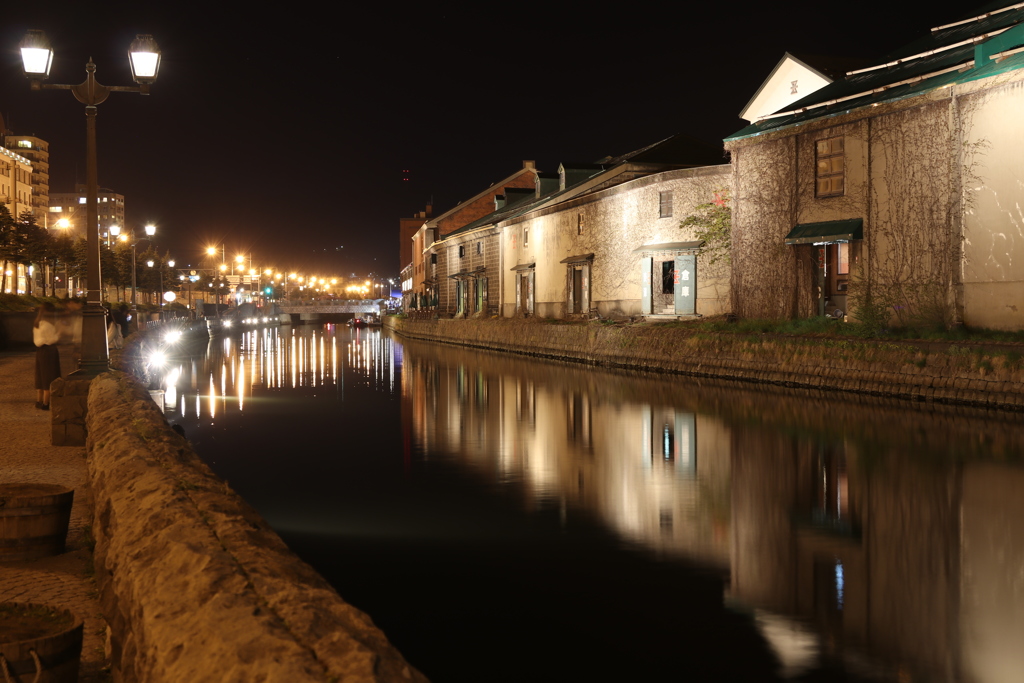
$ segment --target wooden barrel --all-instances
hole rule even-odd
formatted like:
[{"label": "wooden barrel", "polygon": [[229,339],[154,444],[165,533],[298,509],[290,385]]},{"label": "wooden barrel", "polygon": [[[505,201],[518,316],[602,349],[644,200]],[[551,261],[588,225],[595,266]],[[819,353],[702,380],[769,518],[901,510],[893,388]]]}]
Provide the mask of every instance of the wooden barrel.
[{"label": "wooden barrel", "polygon": [[73,500],[74,491],[61,485],[45,484],[9,483],[0,485],[0,562],[28,560],[64,552]]},{"label": "wooden barrel", "polygon": [[0,604],[0,676],[0,680],[9,680],[13,683],[73,683],[77,681],[82,646],[83,622],[68,611],[44,605],[6,602]]}]

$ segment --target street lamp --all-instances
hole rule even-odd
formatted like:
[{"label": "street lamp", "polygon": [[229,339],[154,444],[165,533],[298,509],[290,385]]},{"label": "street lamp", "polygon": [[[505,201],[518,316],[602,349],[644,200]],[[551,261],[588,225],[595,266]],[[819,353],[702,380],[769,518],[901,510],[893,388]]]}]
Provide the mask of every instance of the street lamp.
[{"label": "street lamp", "polygon": [[139,239],[131,244],[132,252],[132,288],[131,311],[132,319],[137,321],[136,293],[137,289],[136,268],[136,246],[143,241],[149,241],[152,245],[151,238],[156,234],[156,226],[152,224],[147,224],[143,229],[148,237]]},{"label": "street lamp", "polygon": [[[158,269],[159,270],[160,286],[159,305],[160,307],[159,316],[162,321],[164,317],[163,309],[165,300],[164,293],[164,266],[165,264],[161,263]],[[157,263],[151,259],[146,261],[149,268],[153,268]],[[176,265],[174,260],[167,260],[166,266],[172,268]]]},{"label": "street lamp", "polygon": [[160,61],[160,51],[151,35],[138,35],[128,48],[133,78],[138,86],[103,86],[95,80],[96,65],[90,59],[86,65],[87,80],[78,85],[42,83],[48,78],[53,59],[53,51],[44,33],[38,30],[30,30],[20,43],[24,72],[29,79],[31,90],[55,89],[70,90],[77,100],[85,105],[87,127],[86,154],[86,220],[87,258],[86,262],[87,302],[83,311],[82,352],[79,368],[73,375],[90,377],[108,369],[105,313],[101,301],[101,282],[97,200],[98,188],[96,137],[96,117],[98,105],[105,101],[111,92],[133,92],[149,95],[149,86],[156,80]]},{"label": "street lamp", "polygon": [[[67,259],[60,259],[63,261],[64,269],[66,292],[67,296],[70,297],[72,292],[70,277],[68,270],[68,266]],[[65,217],[56,220],[55,227],[62,230],[69,230],[71,227],[71,223],[69,219]]]}]

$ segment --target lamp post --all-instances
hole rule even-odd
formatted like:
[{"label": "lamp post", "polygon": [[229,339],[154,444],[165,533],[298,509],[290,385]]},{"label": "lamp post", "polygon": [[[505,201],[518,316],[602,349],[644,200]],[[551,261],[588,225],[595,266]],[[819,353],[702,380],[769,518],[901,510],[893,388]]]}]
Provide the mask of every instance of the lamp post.
[{"label": "lamp post", "polygon": [[138,86],[103,86],[95,80],[96,65],[90,59],[86,65],[87,80],[78,85],[42,83],[48,78],[53,59],[53,52],[43,31],[30,30],[20,43],[25,75],[29,78],[31,90],[55,89],[70,90],[77,100],[85,105],[86,121],[86,220],[87,258],[86,266],[87,302],[83,311],[82,352],[78,370],[72,374],[89,377],[108,369],[105,314],[101,301],[101,282],[97,200],[98,188],[96,141],[96,117],[98,105],[105,101],[111,92],[134,92],[147,95],[150,85],[156,80],[161,54],[151,35],[138,35],[128,48],[133,78]]},{"label": "lamp post", "polygon": [[[72,291],[70,280],[70,275],[68,269],[67,259],[62,259],[64,267],[65,282],[66,290],[66,296],[70,299]],[[68,218],[60,218],[55,222],[55,227],[62,230],[67,230],[71,228],[71,224]]]},{"label": "lamp post", "polygon": [[[164,270],[165,264],[161,262],[158,267],[160,282],[159,305],[160,308],[159,315],[161,321],[164,317],[163,306],[164,308]],[[150,268],[153,268],[157,263],[153,260],[148,260],[146,265]],[[168,260],[165,266],[172,268],[176,265],[174,260]]]},{"label": "lamp post", "polygon": [[131,245],[132,251],[132,290],[131,308],[133,320],[137,320],[136,295],[137,288],[136,269],[136,246],[143,241],[150,241],[156,232],[156,227],[151,224],[147,224],[144,229],[147,237],[138,239]]}]

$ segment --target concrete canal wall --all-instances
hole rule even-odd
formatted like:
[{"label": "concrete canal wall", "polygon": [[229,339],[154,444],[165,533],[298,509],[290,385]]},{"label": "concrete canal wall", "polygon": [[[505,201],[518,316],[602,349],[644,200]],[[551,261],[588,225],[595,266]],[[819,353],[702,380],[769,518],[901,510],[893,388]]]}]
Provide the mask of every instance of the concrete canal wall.
[{"label": "concrete canal wall", "polygon": [[261,681],[375,681],[426,681],[425,677],[408,664],[366,614],[347,604],[313,569],[292,554],[267,523],[200,460],[186,440],[172,431],[143,386],[126,373],[110,372],[92,380],[88,401],[88,467],[94,502],[95,564],[103,612],[110,627],[110,652],[115,682],[235,681],[249,683]]},{"label": "concrete canal wall", "polygon": [[951,343],[790,337],[778,335],[705,332],[683,324],[644,324],[568,323],[541,319],[439,320],[414,320],[391,316],[384,323],[401,336],[486,349],[597,364],[787,386],[897,397],[913,400],[959,403],[1019,411],[1024,410],[1024,346]]}]

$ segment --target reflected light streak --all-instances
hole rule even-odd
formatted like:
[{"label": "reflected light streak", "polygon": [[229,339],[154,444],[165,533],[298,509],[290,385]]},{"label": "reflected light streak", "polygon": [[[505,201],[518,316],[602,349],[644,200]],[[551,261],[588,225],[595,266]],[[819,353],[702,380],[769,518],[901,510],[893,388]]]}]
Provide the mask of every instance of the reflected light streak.
[{"label": "reflected light streak", "polygon": [[294,330],[293,332],[293,337],[291,341],[289,358],[290,362],[291,380],[292,389],[296,388],[298,361],[296,343],[294,336]]},{"label": "reflected light streak", "polygon": [[[238,408],[240,413],[244,408],[244,382],[239,381],[236,385],[238,400]],[[240,357],[239,360],[238,375],[241,379],[245,377],[245,372],[244,359]]]},{"label": "reflected light streak", "polygon": [[308,368],[309,386],[314,387],[316,386],[316,377],[317,355],[318,348],[317,345],[316,335],[315,332],[309,342],[309,361]]},{"label": "reflected light streak", "polygon": [[174,408],[177,404],[177,383],[180,376],[180,367],[177,367],[165,377],[165,407],[169,407]]},{"label": "reflected light streak", "polygon": [[332,350],[331,369],[333,381],[336,383],[338,378],[338,361],[337,338],[336,336],[332,336],[332,340],[331,344]]},{"label": "reflected light streak", "polygon": [[324,350],[326,343],[323,336],[319,340],[319,377],[321,377],[321,386],[324,386],[324,379],[326,376],[327,369],[325,365]]},{"label": "reflected light streak", "polygon": [[213,374],[210,375],[210,387],[208,411],[211,419],[215,417],[216,413],[216,392]]}]

